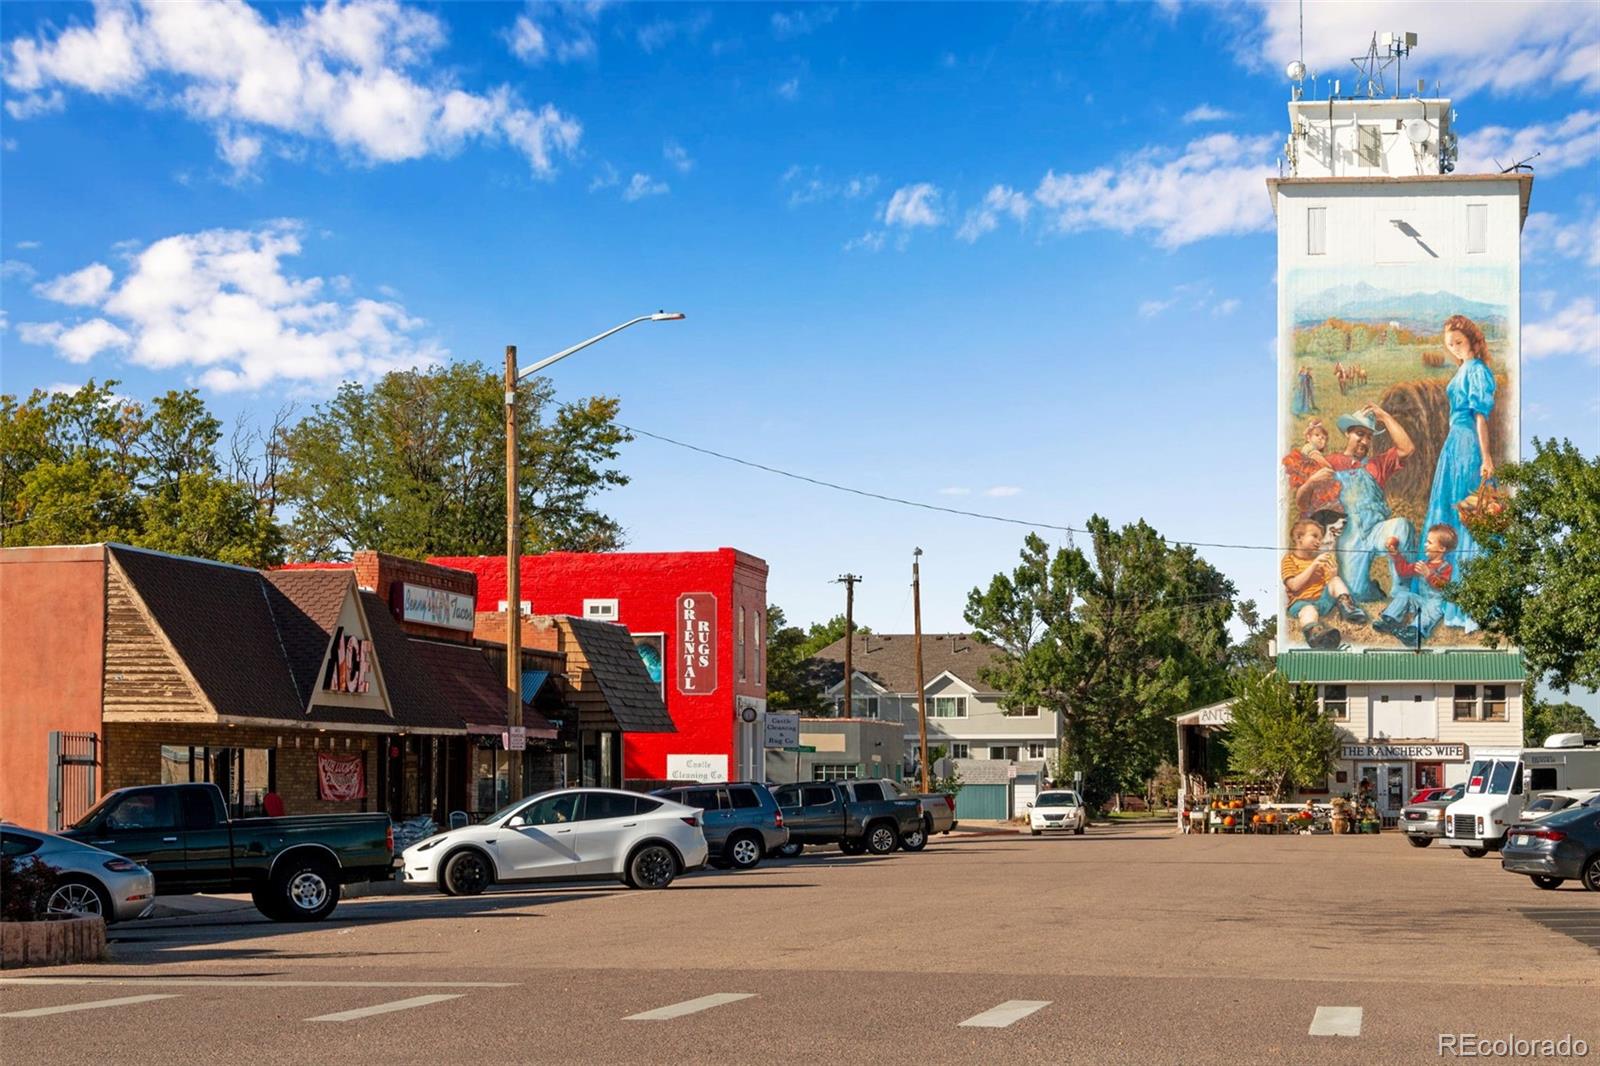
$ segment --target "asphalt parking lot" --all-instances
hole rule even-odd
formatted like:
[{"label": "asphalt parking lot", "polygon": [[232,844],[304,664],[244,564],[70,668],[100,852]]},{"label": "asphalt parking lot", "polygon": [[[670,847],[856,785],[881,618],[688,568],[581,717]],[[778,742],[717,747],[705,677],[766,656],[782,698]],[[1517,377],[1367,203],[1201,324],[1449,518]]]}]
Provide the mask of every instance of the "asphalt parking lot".
[{"label": "asphalt parking lot", "polygon": [[1440,1034],[1583,1040],[1600,1059],[1600,896],[1570,887],[1553,892],[1440,847],[1415,852],[1398,837],[1177,838],[1166,827],[1093,827],[1086,837],[956,836],[937,838],[924,853],[875,859],[822,852],[740,873],[697,873],[658,893],[607,885],[497,890],[475,900],[411,895],[349,900],[322,926],[274,925],[241,908],[113,927],[113,962],[0,976],[0,1044],[7,1062],[797,1062],[847,1056],[923,1062],[1336,1063],[1439,1061]]}]

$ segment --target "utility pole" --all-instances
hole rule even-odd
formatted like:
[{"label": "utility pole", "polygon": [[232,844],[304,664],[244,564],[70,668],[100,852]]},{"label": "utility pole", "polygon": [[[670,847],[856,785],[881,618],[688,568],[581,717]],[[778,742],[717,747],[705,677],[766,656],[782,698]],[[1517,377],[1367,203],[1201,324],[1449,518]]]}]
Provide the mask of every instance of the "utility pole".
[{"label": "utility pole", "polygon": [[[506,652],[506,710],[508,727],[522,725],[520,634],[520,545],[518,456],[517,393],[518,381],[517,348],[508,344],[505,351],[506,513],[506,565],[507,587]],[[521,754],[507,751],[508,796],[521,796]]]},{"label": "utility pole", "polygon": [[853,594],[854,584],[862,580],[860,576],[847,573],[838,577],[834,583],[844,583],[847,588],[846,623],[844,668],[845,674],[845,693],[842,718],[853,718]]},{"label": "utility pole", "polygon": [[919,757],[921,777],[921,792],[926,793],[931,792],[928,751],[925,683],[924,679],[922,637],[920,623],[920,582],[919,559],[923,552],[918,546],[913,552],[912,581],[914,617],[915,671],[919,720]]}]

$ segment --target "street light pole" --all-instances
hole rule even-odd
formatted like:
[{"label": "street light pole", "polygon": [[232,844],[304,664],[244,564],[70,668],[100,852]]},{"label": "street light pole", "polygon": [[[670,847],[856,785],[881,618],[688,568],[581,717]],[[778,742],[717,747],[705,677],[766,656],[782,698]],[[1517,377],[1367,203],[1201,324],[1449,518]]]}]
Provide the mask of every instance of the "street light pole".
[{"label": "street light pole", "polygon": [[931,792],[927,734],[926,699],[923,660],[922,635],[920,624],[920,575],[919,560],[923,552],[918,546],[913,553],[912,581],[914,616],[915,668],[919,722],[919,752],[921,791],[925,793]]},{"label": "street light pole", "polygon": [[[683,312],[658,312],[633,318],[520,370],[517,364],[517,348],[513,345],[506,346],[505,361],[506,508],[506,691],[507,727],[522,725],[520,633],[520,588],[519,449],[516,405],[518,384],[524,379],[577,352],[636,324],[653,321],[675,321],[685,319]],[[520,791],[521,755],[513,757],[507,752],[508,793],[514,788]]]}]

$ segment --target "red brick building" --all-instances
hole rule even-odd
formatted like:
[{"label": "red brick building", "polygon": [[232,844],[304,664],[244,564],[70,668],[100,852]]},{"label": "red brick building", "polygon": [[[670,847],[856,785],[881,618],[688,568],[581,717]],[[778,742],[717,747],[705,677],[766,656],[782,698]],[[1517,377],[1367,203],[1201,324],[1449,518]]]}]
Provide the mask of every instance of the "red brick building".
[{"label": "red brick building", "polygon": [[[766,700],[766,562],[730,547],[713,551],[654,553],[551,553],[521,558],[521,609],[525,615],[565,615],[626,626],[660,689],[676,733],[624,733],[624,774],[629,781],[760,779],[763,773],[762,724]],[[504,557],[436,557],[429,562],[475,573],[478,583],[478,610],[492,613],[505,610],[506,571]]]}]

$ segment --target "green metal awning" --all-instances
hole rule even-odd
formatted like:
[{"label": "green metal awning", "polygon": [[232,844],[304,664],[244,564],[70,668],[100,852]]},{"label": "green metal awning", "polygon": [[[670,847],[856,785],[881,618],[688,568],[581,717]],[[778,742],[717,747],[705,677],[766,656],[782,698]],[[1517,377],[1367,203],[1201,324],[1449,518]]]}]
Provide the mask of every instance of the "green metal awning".
[{"label": "green metal awning", "polygon": [[1401,681],[1474,682],[1519,682],[1526,678],[1525,664],[1521,650],[1488,651],[1481,650],[1408,652],[1404,651],[1385,651],[1361,653],[1306,650],[1292,650],[1280,653],[1276,661],[1278,671],[1288,680],[1298,682],[1397,682]]}]

